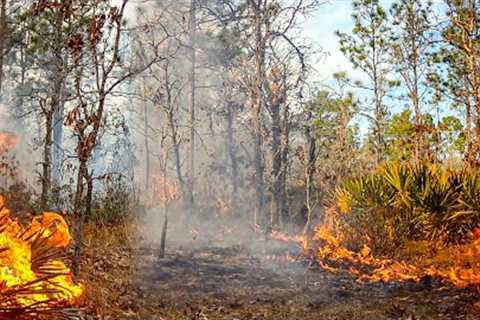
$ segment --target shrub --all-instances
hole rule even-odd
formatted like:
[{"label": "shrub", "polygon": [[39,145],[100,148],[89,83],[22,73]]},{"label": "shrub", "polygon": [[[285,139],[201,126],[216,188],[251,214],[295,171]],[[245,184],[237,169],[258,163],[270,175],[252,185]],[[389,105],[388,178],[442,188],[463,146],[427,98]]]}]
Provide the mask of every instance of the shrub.
[{"label": "shrub", "polygon": [[339,227],[351,246],[356,246],[360,243],[366,243],[373,249],[379,251],[385,251],[411,240],[430,240],[448,242],[461,242],[465,240],[474,228],[480,225],[480,172],[474,169],[454,170],[434,165],[421,164],[416,165],[389,163],[380,167],[372,174],[349,179],[335,190],[334,202],[338,210]]},{"label": "shrub", "polygon": [[133,185],[122,176],[117,176],[113,177],[108,177],[101,180],[101,185],[95,187],[94,196],[92,200],[92,209],[91,216],[86,218],[98,223],[107,224],[121,222],[132,214],[133,208],[138,202],[134,190]]}]

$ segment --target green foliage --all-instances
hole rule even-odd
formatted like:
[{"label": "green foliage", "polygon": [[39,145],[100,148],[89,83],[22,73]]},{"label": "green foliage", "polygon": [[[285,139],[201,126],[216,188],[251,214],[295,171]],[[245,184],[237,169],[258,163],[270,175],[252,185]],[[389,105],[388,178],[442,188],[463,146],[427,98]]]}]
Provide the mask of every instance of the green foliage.
[{"label": "green foliage", "polygon": [[337,188],[335,195],[335,202],[340,210],[342,227],[354,238],[368,239],[370,245],[377,250],[388,250],[385,244],[398,245],[409,240],[436,240],[448,242],[460,242],[465,240],[473,229],[480,225],[480,170],[466,169],[462,171],[453,170],[435,165],[421,164],[417,165],[401,164],[393,162],[384,165],[371,175],[367,175],[348,180],[341,186]]}]

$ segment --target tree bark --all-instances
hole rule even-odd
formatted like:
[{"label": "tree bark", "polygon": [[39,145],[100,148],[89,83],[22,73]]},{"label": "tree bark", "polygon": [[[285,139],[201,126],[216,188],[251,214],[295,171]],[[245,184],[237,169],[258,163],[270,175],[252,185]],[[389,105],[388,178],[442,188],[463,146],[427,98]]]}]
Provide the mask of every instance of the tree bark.
[{"label": "tree bark", "polygon": [[308,110],[307,115],[307,123],[305,131],[305,135],[308,147],[308,152],[306,161],[305,166],[305,201],[304,205],[306,214],[306,222],[304,228],[304,234],[310,231],[312,215],[312,196],[314,189],[313,181],[316,168],[316,142],[314,137],[312,133],[311,123],[312,119],[312,114],[311,110]]},{"label": "tree bark", "polygon": [[196,55],[195,45],[196,25],[196,0],[191,0],[190,7],[189,32],[190,67],[189,74],[189,91],[188,102],[190,117],[189,121],[190,129],[190,146],[189,179],[190,189],[194,189],[195,171],[195,93],[196,85],[195,87]]},{"label": "tree bark", "polygon": [[282,225],[288,224],[290,217],[288,205],[287,180],[287,176],[289,165],[288,161],[290,142],[289,136],[290,132],[290,124],[291,126],[290,117],[290,109],[287,103],[284,108],[283,115],[282,145],[282,151],[281,149],[282,157],[282,168],[280,173],[281,187],[282,196],[281,197],[281,206],[280,208],[281,220]]},{"label": "tree bark", "polygon": [[84,184],[84,180],[87,174],[87,164],[86,159],[80,159],[78,171],[77,176],[76,189],[74,201],[74,209],[73,209],[75,221],[75,234],[74,251],[74,255],[72,261],[72,271],[75,276],[79,276],[81,260],[81,253],[83,248],[82,235],[83,230],[84,210],[83,202]]},{"label": "tree bark", "polygon": [[48,205],[50,193],[51,185],[51,160],[52,138],[52,121],[53,117],[52,112],[44,107],[45,125],[45,129],[44,150],[42,167],[43,167],[42,179],[41,204],[41,209],[45,211],[48,210]]},{"label": "tree bark", "polygon": [[144,135],[145,157],[145,190],[149,192],[150,186],[150,155],[149,136],[149,130],[148,113],[148,109],[147,104],[148,103],[144,102]]},{"label": "tree bark", "polygon": [[239,182],[238,163],[236,155],[236,150],[234,136],[234,125],[235,115],[234,106],[232,102],[227,102],[226,119],[226,146],[228,161],[230,164],[231,169],[230,171],[230,175],[232,186],[231,203],[232,211],[235,215],[237,212],[237,198],[238,196]]},{"label": "tree bark", "polygon": [[63,6],[57,12],[55,23],[55,32],[53,52],[53,69],[50,79],[51,93],[51,111],[53,115],[53,121],[52,125],[53,135],[53,146],[51,150],[52,154],[51,169],[51,173],[53,185],[57,188],[61,183],[61,171],[63,136],[64,108],[62,98],[63,90],[65,79],[65,67],[63,53],[64,50],[62,41],[63,33]]},{"label": "tree bark", "polygon": [[256,195],[254,219],[254,224],[266,226],[266,218],[264,212],[265,199],[264,172],[263,143],[262,121],[263,119],[263,96],[264,76],[265,45],[262,33],[262,23],[261,6],[262,0],[255,4],[254,10],[255,18],[255,55],[254,59],[255,63],[255,88],[253,105],[254,151],[255,183],[255,191]]},{"label": "tree bark", "polygon": [[6,10],[7,0],[0,0],[0,98],[1,100],[4,78],[4,58],[6,49],[5,45],[7,37],[7,17]]},{"label": "tree bark", "polygon": [[271,147],[272,157],[272,173],[271,173],[273,181],[272,186],[272,191],[273,203],[271,215],[271,225],[274,229],[280,225],[280,219],[282,203],[282,179],[281,175],[282,163],[281,136],[281,126],[280,105],[277,104],[272,106],[271,110],[272,118],[272,143]]}]

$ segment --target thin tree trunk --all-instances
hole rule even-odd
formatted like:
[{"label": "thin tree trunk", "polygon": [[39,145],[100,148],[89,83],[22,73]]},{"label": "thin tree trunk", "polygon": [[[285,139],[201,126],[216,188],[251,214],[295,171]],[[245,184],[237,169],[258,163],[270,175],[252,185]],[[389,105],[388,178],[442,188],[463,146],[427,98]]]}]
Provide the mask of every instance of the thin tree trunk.
[{"label": "thin tree trunk", "polygon": [[7,48],[5,46],[7,35],[7,23],[6,18],[7,20],[6,10],[7,0],[1,0],[0,3],[0,98],[2,97],[2,93],[4,78],[4,58],[5,52]]},{"label": "thin tree trunk", "polygon": [[472,134],[472,125],[473,121],[472,116],[471,107],[469,103],[468,102],[465,106],[465,110],[466,132],[466,144],[467,148],[464,161],[469,165],[472,165],[474,157],[474,140]]},{"label": "thin tree trunk", "polygon": [[147,104],[148,103],[144,102],[144,135],[145,157],[145,167],[146,165],[145,172],[145,190],[149,192],[150,186],[150,155],[149,136],[149,132],[148,113],[148,109]]},{"label": "thin tree trunk", "polygon": [[45,133],[44,150],[42,168],[43,166],[42,181],[41,202],[41,207],[44,211],[48,210],[48,205],[50,193],[51,185],[51,159],[52,137],[52,118],[53,116],[51,111],[44,108],[45,118]]},{"label": "thin tree trunk", "polygon": [[80,271],[81,257],[81,253],[83,248],[82,237],[84,215],[83,213],[84,207],[83,202],[84,184],[84,180],[87,174],[87,162],[82,158],[80,161],[77,176],[76,189],[74,201],[74,205],[75,231],[74,254],[72,261],[72,271],[74,275],[78,277]]},{"label": "thin tree trunk", "polygon": [[281,175],[282,163],[281,136],[281,128],[280,105],[276,105],[272,106],[271,110],[272,116],[272,143],[271,147],[272,157],[272,176],[273,182],[272,189],[273,203],[271,215],[271,223],[272,227],[278,227],[280,224],[280,220],[282,201],[282,179]]},{"label": "thin tree trunk", "polygon": [[165,254],[166,242],[167,235],[168,221],[168,212],[167,204],[165,205],[164,214],[164,220],[162,228],[161,239],[160,248],[160,252],[159,254],[160,258],[164,258]]},{"label": "thin tree trunk", "polygon": [[190,59],[189,82],[189,94],[188,101],[190,117],[189,121],[190,129],[190,148],[189,179],[190,187],[192,190],[194,186],[195,172],[195,87],[196,55],[195,45],[196,13],[196,0],[191,0],[190,9],[189,32]]},{"label": "thin tree trunk", "polygon": [[[255,189],[256,195],[254,219],[254,223],[258,225],[266,225],[264,211],[265,199],[264,192],[264,170],[263,147],[262,117],[263,109],[263,102],[264,68],[264,61],[265,49],[264,40],[262,36],[262,31],[261,6],[260,8],[261,2],[259,2],[254,9],[255,11],[255,35],[256,39],[255,58],[255,97],[253,109],[254,143],[254,156],[255,178]],[[270,230],[264,230],[267,232]]]},{"label": "thin tree trunk", "polygon": [[[164,220],[161,233],[161,239],[159,257],[164,259],[166,245],[168,225],[168,215],[169,203],[170,199],[167,190],[167,167],[168,157],[166,153],[162,162],[161,160],[160,166],[162,171],[163,187],[162,186],[163,191],[163,195],[164,201],[163,206]],[[160,143],[161,145],[161,150],[163,150],[163,138]]]},{"label": "thin tree trunk", "polygon": [[171,132],[172,138],[172,142],[174,154],[175,168],[178,180],[181,187],[182,193],[185,200],[189,208],[193,208],[194,201],[193,199],[193,195],[189,187],[185,181],[182,174],[181,169],[180,146],[177,137],[177,131],[174,122],[173,116],[173,112],[170,110],[168,113],[168,120]]},{"label": "thin tree trunk", "polygon": [[306,139],[308,146],[308,153],[306,158],[305,169],[305,203],[304,203],[306,214],[307,214],[306,221],[304,228],[304,233],[308,232],[310,228],[312,216],[312,209],[311,200],[313,192],[313,184],[314,176],[316,168],[316,144],[314,136],[312,135],[311,128],[312,113],[311,110],[308,110],[307,115],[307,123],[305,133]]},{"label": "thin tree trunk", "polygon": [[238,194],[239,184],[238,163],[236,155],[236,151],[234,137],[234,125],[235,115],[233,103],[229,102],[227,106],[226,115],[226,148],[231,168],[231,172],[230,172],[232,187],[231,202],[232,210],[236,215],[237,211],[237,200]]},{"label": "thin tree trunk", "polygon": [[280,175],[281,186],[281,190],[282,194],[281,199],[281,206],[280,210],[281,218],[281,223],[284,225],[289,222],[289,218],[290,218],[288,206],[287,181],[287,176],[289,165],[288,161],[290,142],[289,136],[290,132],[290,109],[287,103],[284,108],[283,117],[282,152],[282,167]]},{"label": "thin tree trunk", "polygon": [[59,103],[57,107],[54,111],[53,118],[53,135],[52,158],[52,182],[55,188],[60,187],[61,183],[61,172],[63,148],[63,133],[64,111],[64,107],[63,103]]},{"label": "thin tree trunk", "polygon": [[63,137],[63,123],[64,111],[62,99],[62,95],[65,79],[64,73],[65,73],[64,59],[62,53],[63,49],[62,42],[63,30],[62,26],[63,22],[63,10],[58,9],[55,24],[55,33],[53,53],[54,60],[54,64],[50,80],[51,90],[51,111],[53,114],[53,122],[52,126],[53,134],[53,146],[51,150],[52,154],[51,171],[52,181],[55,187],[60,186]]}]

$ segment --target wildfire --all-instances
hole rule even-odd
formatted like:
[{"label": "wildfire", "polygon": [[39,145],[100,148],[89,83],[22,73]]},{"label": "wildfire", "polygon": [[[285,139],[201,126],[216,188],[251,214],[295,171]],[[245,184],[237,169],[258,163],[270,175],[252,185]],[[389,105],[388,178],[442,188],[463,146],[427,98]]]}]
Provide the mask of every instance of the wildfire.
[{"label": "wildfire", "polygon": [[12,133],[8,132],[0,132],[0,154],[4,153],[12,149],[17,145],[18,141],[18,140],[17,136]]},{"label": "wildfire", "polygon": [[5,198],[0,195],[0,319],[5,314],[16,315],[24,313],[35,313],[35,310],[44,310],[55,307],[60,307],[77,303],[83,294],[83,285],[74,283],[68,267],[58,258],[69,243],[70,237],[67,224],[60,215],[46,211],[42,216],[34,218],[30,224],[25,227],[11,217],[11,211],[5,207]]},{"label": "wildfire", "polygon": [[[334,232],[334,223],[327,222],[317,227],[312,238],[301,235],[290,235],[273,230],[269,238],[280,241],[296,243],[303,248],[303,256],[316,260],[323,269],[329,272],[347,272],[357,277],[359,281],[385,282],[392,281],[402,282],[407,281],[419,282],[429,278],[438,279],[461,288],[476,286],[480,288],[480,228],[471,231],[475,238],[471,243],[440,248],[435,248],[434,253],[428,255],[417,252],[409,255],[406,261],[374,256],[371,249],[365,245],[357,252],[349,249],[345,246],[342,235]],[[413,243],[413,247],[422,247],[421,243]],[[266,260],[275,260],[279,258],[267,256]],[[426,243],[424,247],[435,246],[431,243]],[[289,256],[284,259],[290,262]]]},{"label": "wildfire", "polygon": [[286,242],[293,242],[298,244],[303,248],[307,248],[308,244],[307,237],[302,235],[289,235],[276,230],[273,230],[270,234],[270,238],[276,240]]},{"label": "wildfire", "polygon": [[422,281],[422,279],[431,278],[439,279],[459,287],[480,286],[480,237],[468,244],[454,246],[449,248],[438,249],[436,253],[430,257],[418,256],[411,262],[373,256],[370,248],[366,245],[358,252],[347,249],[342,242],[341,236],[335,236],[327,225],[318,227],[312,241],[318,244],[314,250],[314,256],[322,268],[330,272],[347,271],[364,281],[400,281]]}]

